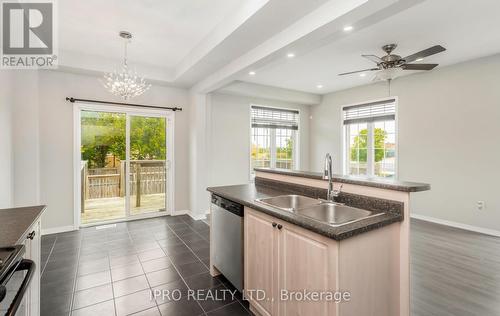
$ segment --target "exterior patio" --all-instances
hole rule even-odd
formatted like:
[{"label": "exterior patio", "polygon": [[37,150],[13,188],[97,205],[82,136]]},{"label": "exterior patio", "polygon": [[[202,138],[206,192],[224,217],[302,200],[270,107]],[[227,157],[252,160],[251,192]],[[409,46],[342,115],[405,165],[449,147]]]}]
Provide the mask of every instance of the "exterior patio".
[{"label": "exterior patio", "polygon": [[[119,219],[125,217],[125,197],[111,197],[109,198],[89,199],[85,201],[85,210],[81,214],[81,223],[85,225],[97,222]],[[165,193],[159,193],[157,194],[153,194],[141,195],[141,207],[135,207],[136,196],[131,196],[131,204],[130,215],[138,215],[158,211],[165,211]]]}]

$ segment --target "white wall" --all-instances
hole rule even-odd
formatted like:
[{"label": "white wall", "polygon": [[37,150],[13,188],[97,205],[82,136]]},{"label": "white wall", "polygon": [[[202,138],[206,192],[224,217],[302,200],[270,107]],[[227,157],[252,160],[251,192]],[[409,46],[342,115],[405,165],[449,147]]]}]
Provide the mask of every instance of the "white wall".
[{"label": "white wall", "polygon": [[13,76],[12,72],[3,70],[4,71],[0,71],[0,86],[2,87],[0,90],[0,208],[7,208],[13,206],[13,165],[12,130],[12,113],[13,103],[12,86]]},{"label": "white wall", "polygon": [[[498,77],[500,76],[500,54],[424,73],[398,78],[392,82],[392,95],[398,96],[399,140],[399,179],[431,183],[432,191],[414,194],[413,212],[420,215],[491,229],[500,230],[500,201],[498,189],[500,150],[498,139],[500,132],[500,89]],[[332,152],[337,157],[341,157],[340,111],[342,105],[387,97],[387,86],[383,82],[325,95],[320,105],[312,108],[312,114],[310,141],[312,169],[320,171],[322,158],[325,152]],[[476,203],[479,199],[486,202],[486,209],[481,211],[476,210]],[[336,172],[340,171],[340,159],[336,159]]]},{"label": "white wall", "polygon": [[209,138],[207,134],[207,115],[210,111],[210,96],[203,94],[195,94],[190,94],[191,107],[189,113],[189,175],[189,184],[190,214],[193,218],[200,219],[204,217],[209,208],[209,195],[206,190],[208,181],[208,173],[209,159],[207,156],[207,142]]},{"label": "white wall", "polygon": [[[39,71],[38,76],[38,89],[39,109],[33,108],[32,111],[39,113],[39,154],[40,176],[39,186],[41,203],[47,204],[48,208],[43,218],[43,229],[72,226],[74,221],[73,213],[73,108],[72,104],[65,101],[66,96],[94,99],[115,100],[101,85],[97,77],[52,71]],[[183,107],[185,111],[175,113],[175,134],[175,210],[187,210],[189,206],[188,153],[188,107],[189,103],[187,90],[160,86],[153,86],[145,95],[134,99],[134,102],[169,106],[173,105]],[[15,138],[15,142],[23,141]],[[23,129],[22,124],[18,129]]]},{"label": "white wall", "polygon": [[240,81],[235,81],[235,82],[217,91],[219,93],[229,95],[233,95],[250,97],[271,100],[281,101],[291,103],[306,105],[318,105],[321,101],[321,95],[275,87]]},{"label": "white wall", "polygon": [[39,114],[39,94],[38,92],[39,72],[32,70],[23,70],[21,71],[16,71],[13,80],[14,105],[12,118],[13,144],[13,169],[14,185],[13,189],[14,199],[14,203],[15,207],[40,204],[40,163]]},{"label": "white wall", "polygon": [[300,112],[300,135],[299,139],[300,149],[300,169],[309,169],[309,112],[310,106],[286,102],[250,97],[236,96],[217,93],[212,95],[211,101],[210,124],[210,132],[211,138],[209,149],[210,164],[209,171],[209,185],[213,186],[218,185],[224,185],[248,183],[249,179],[250,161],[250,105],[252,104],[293,109],[298,109]]}]

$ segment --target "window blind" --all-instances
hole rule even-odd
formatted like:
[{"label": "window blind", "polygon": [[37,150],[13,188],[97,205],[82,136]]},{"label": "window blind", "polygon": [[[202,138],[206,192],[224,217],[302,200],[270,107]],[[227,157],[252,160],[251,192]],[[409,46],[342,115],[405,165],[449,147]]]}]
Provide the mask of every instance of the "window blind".
[{"label": "window blind", "polygon": [[260,128],[285,129],[298,130],[299,120],[299,111],[295,110],[281,109],[258,106],[251,106],[251,119],[252,127]]},{"label": "window blind", "polygon": [[345,107],[343,108],[344,116],[343,124],[346,125],[358,123],[365,123],[377,121],[395,120],[395,112],[396,110],[395,99],[389,99],[387,100],[379,101],[350,106]]}]

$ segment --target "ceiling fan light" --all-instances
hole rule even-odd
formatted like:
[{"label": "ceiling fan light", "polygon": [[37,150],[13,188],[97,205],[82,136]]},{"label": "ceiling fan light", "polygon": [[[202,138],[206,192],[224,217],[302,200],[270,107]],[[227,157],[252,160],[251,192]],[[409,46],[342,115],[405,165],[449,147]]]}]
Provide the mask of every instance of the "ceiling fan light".
[{"label": "ceiling fan light", "polygon": [[390,80],[394,79],[400,75],[402,70],[401,68],[387,68],[389,69],[385,69],[378,71],[375,75],[375,80],[381,80],[383,81]]}]

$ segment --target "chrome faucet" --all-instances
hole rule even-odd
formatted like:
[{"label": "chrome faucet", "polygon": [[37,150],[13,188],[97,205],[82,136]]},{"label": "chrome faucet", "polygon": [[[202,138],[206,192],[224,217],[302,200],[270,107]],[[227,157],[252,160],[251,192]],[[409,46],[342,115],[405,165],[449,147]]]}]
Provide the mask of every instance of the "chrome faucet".
[{"label": "chrome faucet", "polygon": [[323,179],[328,180],[328,185],[327,200],[333,202],[336,197],[338,197],[341,192],[342,184],[340,185],[339,189],[335,190],[334,189],[333,181],[332,162],[332,158],[331,156],[328,152],[325,157],[325,162]]}]

